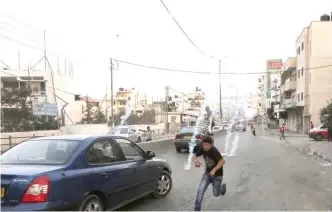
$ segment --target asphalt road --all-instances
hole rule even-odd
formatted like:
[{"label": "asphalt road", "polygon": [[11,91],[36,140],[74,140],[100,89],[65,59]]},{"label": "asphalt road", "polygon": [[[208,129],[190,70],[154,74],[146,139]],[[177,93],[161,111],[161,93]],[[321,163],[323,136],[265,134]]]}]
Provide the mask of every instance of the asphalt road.
[{"label": "asphalt road", "polygon": [[[225,156],[226,163],[224,169],[224,180],[227,184],[227,195],[220,197],[214,197],[212,194],[212,188],[208,188],[203,201],[202,210],[210,211],[233,210],[276,210],[280,211],[289,210],[308,210],[312,211],[325,210],[332,210],[332,166],[321,161],[313,156],[307,155],[298,151],[283,140],[281,141],[276,137],[271,136],[265,137],[260,133],[255,137],[248,131],[246,132],[236,132],[226,135],[219,133],[215,133],[215,145]],[[144,198],[130,204],[119,210],[150,211],[184,211],[193,210],[194,203],[197,189],[201,176],[203,172],[203,168],[193,168],[188,171],[184,171],[184,167],[189,153],[176,153],[172,141],[167,142],[144,144],[143,147],[147,150],[151,150],[155,152],[157,156],[165,159],[171,164],[173,171],[173,187],[171,192],[166,198],[156,200],[149,197]]]}]

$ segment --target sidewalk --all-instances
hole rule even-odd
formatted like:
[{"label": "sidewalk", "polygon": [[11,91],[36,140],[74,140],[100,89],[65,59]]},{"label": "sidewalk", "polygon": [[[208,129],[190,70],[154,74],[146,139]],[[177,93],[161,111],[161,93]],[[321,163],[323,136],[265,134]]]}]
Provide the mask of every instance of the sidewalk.
[{"label": "sidewalk", "polygon": [[[311,153],[317,156],[318,157],[323,159],[331,163],[332,163],[332,142],[327,142],[326,140],[322,141],[316,141],[313,139],[309,138],[307,134],[299,134],[292,132],[287,132],[287,130],[285,134],[286,140],[286,142],[290,143],[295,147],[302,151],[302,152]],[[279,140],[279,131],[275,130],[267,130],[267,131],[270,135],[278,138]]]}]

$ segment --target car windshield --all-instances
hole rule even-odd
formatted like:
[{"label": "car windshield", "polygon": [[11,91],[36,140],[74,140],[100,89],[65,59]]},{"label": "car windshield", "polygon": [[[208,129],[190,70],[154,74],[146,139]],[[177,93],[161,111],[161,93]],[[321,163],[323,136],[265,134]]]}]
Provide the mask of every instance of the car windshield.
[{"label": "car windshield", "polygon": [[185,127],[181,129],[180,133],[194,133],[195,130],[195,128],[197,133],[202,133],[202,128],[196,127]]},{"label": "car windshield", "polygon": [[127,134],[129,129],[130,128],[126,128],[122,127],[120,128],[116,128],[111,131],[110,134]]},{"label": "car windshield", "polygon": [[55,140],[42,139],[38,140],[25,141],[10,149],[1,155],[1,164],[32,164],[41,165],[45,164],[56,165],[65,163],[71,156],[74,151],[80,143],[79,141],[65,140]]}]

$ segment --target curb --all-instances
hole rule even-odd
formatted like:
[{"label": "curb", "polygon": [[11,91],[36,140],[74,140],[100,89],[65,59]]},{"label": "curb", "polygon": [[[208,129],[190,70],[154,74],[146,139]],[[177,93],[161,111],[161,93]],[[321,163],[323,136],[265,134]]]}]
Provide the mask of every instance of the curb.
[{"label": "curb", "polygon": [[311,149],[312,148],[304,148],[296,147],[292,142],[287,140],[287,138],[286,136],[285,142],[290,145],[297,149],[298,150],[303,153],[307,153],[305,154],[311,153],[317,157],[322,159],[330,163],[332,163],[332,158],[328,156]]},{"label": "curb", "polygon": [[317,157],[322,159],[328,162],[332,163],[332,158],[331,158],[328,156],[320,153],[316,151],[311,150],[313,149],[307,148],[304,149],[298,148],[301,152],[306,153],[313,153],[313,155],[317,156]]}]

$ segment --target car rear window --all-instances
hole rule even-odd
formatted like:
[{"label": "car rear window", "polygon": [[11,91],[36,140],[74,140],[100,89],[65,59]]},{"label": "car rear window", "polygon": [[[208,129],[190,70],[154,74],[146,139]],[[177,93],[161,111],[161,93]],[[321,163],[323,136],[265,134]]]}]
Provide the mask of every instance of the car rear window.
[{"label": "car rear window", "polygon": [[195,128],[197,133],[202,133],[202,128],[196,127],[185,127],[181,129],[180,132],[181,133],[194,133],[195,130]]},{"label": "car rear window", "polygon": [[1,164],[32,164],[41,165],[45,164],[50,165],[56,165],[65,163],[71,156],[74,151],[79,145],[81,141],[63,140],[54,140],[43,139],[39,140],[34,140],[23,142],[16,146],[10,149],[1,155]]}]

